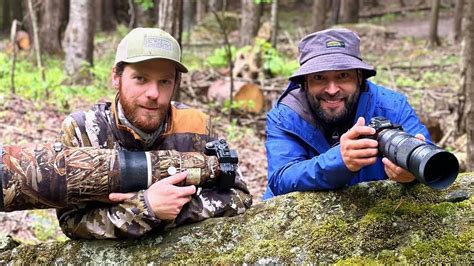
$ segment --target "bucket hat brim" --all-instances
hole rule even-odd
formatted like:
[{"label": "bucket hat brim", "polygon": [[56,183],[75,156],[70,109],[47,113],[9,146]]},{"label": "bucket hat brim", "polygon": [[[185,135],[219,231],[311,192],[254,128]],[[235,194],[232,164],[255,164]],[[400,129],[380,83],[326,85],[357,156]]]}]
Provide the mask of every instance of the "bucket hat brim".
[{"label": "bucket hat brim", "polygon": [[146,56],[139,56],[131,57],[120,61],[127,63],[135,63],[149,60],[156,59],[166,59],[171,61],[175,63],[176,65],[176,67],[179,72],[186,73],[188,72],[188,69],[181,63],[172,58],[164,56],[150,56],[144,55]]},{"label": "bucket hat brim", "polygon": [[289,79],[289,80],[294,82],[301,83],[304,81],[304,76],[308,74],[325,71],[343,70],[356,69],[361,69],[363,74],[363,78],[366,79],[376,75],[376,72],[374,68],[360,59],[356,57],[345,54],[339,53],[333,53],[329,54],[326,54],[314,57],[305,62],[301,66]]}]

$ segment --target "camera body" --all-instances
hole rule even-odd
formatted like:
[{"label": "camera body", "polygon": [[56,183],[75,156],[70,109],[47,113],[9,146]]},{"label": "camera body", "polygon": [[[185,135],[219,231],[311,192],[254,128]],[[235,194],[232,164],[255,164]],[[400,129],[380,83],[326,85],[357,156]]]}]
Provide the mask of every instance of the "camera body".
[{"label": "camera body", "polygon": [[238,157],[236,151],[229,149],[227,142],[223,139],[207,142],[204,149],[204,154],[210,156],[216,156],[218,159],[220,171],[219,175],[217,177],[216,185],[218,189],[223,190],[227,190],[233,187],[235,182],[236,171],[238,163]]},{"label": "camera body", "polygon": [[393,124],[387,118],[378,116],[371,119],[368,125],[375,129],[376,133],[371,136],[363,136],[365,137],[377,140],[379,144],[378,148],[379,153],[397,165],[411,172],[416,178],[420,182],[434,189],[442,189],[446,188],[454,182],[459,172],[459,163],[457,159],[453,154],[442,149],[432,144],[424,142],[405,132],[400,125]]},{"label": "camera body", "polygon": [[366,137],[377,140],[379,133],[387,129],[394,129],[403,130],[403,129],[400,125],[394,124],[388,119],[384,117],[378,116],[370,119],[369,123],[367,126],[374,128],[376,132],[374,135]]}]

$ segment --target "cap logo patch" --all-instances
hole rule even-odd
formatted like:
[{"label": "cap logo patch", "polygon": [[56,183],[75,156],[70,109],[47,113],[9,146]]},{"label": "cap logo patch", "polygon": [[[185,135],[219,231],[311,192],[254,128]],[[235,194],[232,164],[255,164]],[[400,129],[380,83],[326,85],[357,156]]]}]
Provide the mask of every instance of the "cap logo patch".
[{"label": "cap logo patch", "polygon": [[326,48],[333,48],[338,47],[343,48],[345,47],[345,43],[343,41],[339,41],[335,40],[333,41],[327,41],[326,44]]},{"label": "cap logo patch", "polygon": [[144,41],[144,47],[147,48],[161,49],[169,51],[172,51],[172,45],[170,41],[166,39],[160,37],[152,36],[145,36]]}]

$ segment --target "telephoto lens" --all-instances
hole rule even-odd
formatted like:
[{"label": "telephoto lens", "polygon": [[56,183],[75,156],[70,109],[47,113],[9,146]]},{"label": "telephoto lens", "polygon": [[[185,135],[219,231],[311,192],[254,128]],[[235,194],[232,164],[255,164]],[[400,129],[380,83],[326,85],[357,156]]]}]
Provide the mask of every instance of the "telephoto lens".
[{"label": "telephoto lens", "polygon": [[456,157],[451,153],[442,149],[435,145],[424,142],[399,129],[383,129],[378,133],[377,140],[379,143],[379,151],[394,163],[414,174],[418,181],[434,189],[440,190],[449,187],[455,180],[459,172],[459,163]]}]

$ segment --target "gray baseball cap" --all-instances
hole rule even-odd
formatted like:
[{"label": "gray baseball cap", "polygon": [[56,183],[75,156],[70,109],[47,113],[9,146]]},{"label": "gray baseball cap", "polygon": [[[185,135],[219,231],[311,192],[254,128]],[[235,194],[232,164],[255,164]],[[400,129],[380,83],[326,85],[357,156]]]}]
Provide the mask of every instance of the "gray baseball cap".
[{"label": "gray baseball cap", "polygon": [[361,69],[365,79],[376,75],[375,68],[361,60],[360,51],[360,39],[357,34],[347,29],[340,28],[338,29],[329,29],[313,33],[303,38],[299,44],[299,58],[300,68],[290,77],[290,81],[301,83],[304,79],[305,75],[316,72],[336,70]]},{"label": "gray baseball cap", "polygon": [[188,70],[181,62],[181,49],[177,41],[169,33],[157,28],[135,28],[126,35],[121,41],[118,46],[114,63],[114,68],[118,62],[135,63],[152,59],[157,59],[157,58],[170,60],[176,63],[176,67],[178,71],[186,73]]}]

